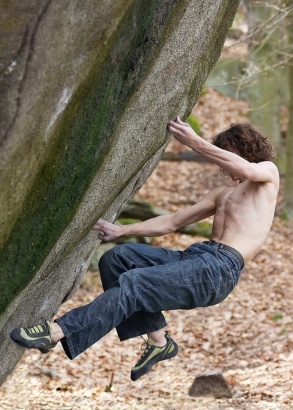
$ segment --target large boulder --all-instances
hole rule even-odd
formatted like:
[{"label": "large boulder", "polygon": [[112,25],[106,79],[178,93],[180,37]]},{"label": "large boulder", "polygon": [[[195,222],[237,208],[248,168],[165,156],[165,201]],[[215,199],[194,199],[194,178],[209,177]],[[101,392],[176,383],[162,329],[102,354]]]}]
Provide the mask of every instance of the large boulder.
[{"label": "large boulder", "polygon": [[0,145],[0,277],[1,287],[0,310],[0,383],[13,368],[22,354],[22,349],[10,341],[9,333],[16,326],[33,323],[43,318],[51,318],[60,306],[77,288],[97,245],[96,234],[90,229],[100,216],[113,220],[150,174],[159,160],[168,139],[166,128],[167,121],[178,114],[184,117],[192,108],[208,75],[218,58],[227,32],[233,20],[239,1],[231,0],[110,0],[99,2],[92,0],[11,0],[0,2],[0,93]]}]

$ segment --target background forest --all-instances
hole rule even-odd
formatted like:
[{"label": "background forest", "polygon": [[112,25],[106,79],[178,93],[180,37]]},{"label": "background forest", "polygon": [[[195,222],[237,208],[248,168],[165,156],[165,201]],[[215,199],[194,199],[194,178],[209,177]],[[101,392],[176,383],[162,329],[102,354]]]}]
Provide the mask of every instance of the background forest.
[{"label": "background forest", "polygon": [[[263,248],[247,266],[238,287],[221,305],[192,311],[166,312],[170,331],[180,347],[180,354],[172,360],[158,364],[150,373],[134,383],[129,379],[130,369],[139,357],[140,339],[134,339],[120,344],[114,331],[72,362],[67,359],[59,345],[48,356],[37,352],[26,352],[14,371],[0,389],[0,409],[15,409],[139,409],[176,410],[180,408],[207,410],[256,410],[261,409],[288,410],[293,408],[292,370],[293,352],[293,264],[293,112],[293,6],[291,0],[275,1],[242,1],[219,61],[207,81],[201,97],[189,117],[190,123],[203,138],[210,140],[212,136],[232,123],[250,121],[265,132],[273,142],[278,154],[278,164],[281,175],[281,186],[273,228]],[[172,212],[195,202],[209,190],[226,179],[213,164],[201,161],[187,153],[186,148],[171,139],[160,163],[147,182],[136,195],[136,200],[149,203],[153,212],[161,212],[157,208]],[[222,372],[233,392],[232,398],[190,397],[188,392],[196,374],[217,370]],[[75,307],[87,303],[102,292],[94,258],[91,267],[78,292],[59,309],[58,316]],[[182,250],[194,242],[204,240],[209,231],[211,220],[207,220],[205,225],[195,227],[198,231],[176,233],[153,239],[151,244]],[[121,214],[120,223],[130,222],[128,213],[127,218]],[[131,216],[137,220],[137,213]]]}]

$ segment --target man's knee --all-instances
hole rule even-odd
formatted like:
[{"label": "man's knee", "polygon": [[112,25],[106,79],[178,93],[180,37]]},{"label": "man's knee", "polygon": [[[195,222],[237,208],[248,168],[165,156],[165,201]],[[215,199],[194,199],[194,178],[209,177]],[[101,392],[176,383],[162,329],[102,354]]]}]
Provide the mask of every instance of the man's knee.
[{"label": "man's knee", "polygon": [[115,265],[120,262],[119,261],[125,252],[123,251],[124,245],[117,245],[110,249],[105,252],[100,259],[99,264],[99,268],[100,272],[103,272],[104,270],[108,271],[111,266]]},{"label": "man's knee", "polygon": [[131,264],[128,252],[127,251],[127,243],[122,245],[118,245],[106,251],[100,259],[99,263],[99,267],[100,275],[103,287],[105,290],[112,286],[113,283],[118,279],[121,274],[129,269]]},{"label": "man's knee", "polygon": [[129,243],[125,243],[127,244],[118,245],[107,251],[101,258],[99,263],[101,270],[105,267],[114,266],[119,269],[123,267],[124,271],[131,269],[135,266],[134,260],[137,254],[137,244]]},{"label": "man's knee", "polygon": [[107,250],[101,257],[98,264],[99,269],[101,274],[106,270],[107,270],[110,263],[112,257],[111,255],[114,248]]},{"label": "man's knee", "polygon": [[128,250],[128,244],[124,244],[122,245],[118,245],[113,248],[108,250],[104,254],[100,259],[99,264],[100,275],[102,283],[104,290],[109,289],[119,278],[121,274],[131,269],[132,262],[131,261],[131,256]]}]

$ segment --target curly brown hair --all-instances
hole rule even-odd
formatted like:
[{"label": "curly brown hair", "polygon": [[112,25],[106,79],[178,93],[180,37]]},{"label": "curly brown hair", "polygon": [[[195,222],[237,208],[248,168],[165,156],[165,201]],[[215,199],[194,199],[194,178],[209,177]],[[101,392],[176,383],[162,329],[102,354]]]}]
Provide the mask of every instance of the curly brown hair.
[{"label": "curly brown hair", "polygon": [[243,123],[241,124],[231,124],[230,128],[220,133],[214,137],[212,143],[219,148],[234,152],[250,162],[257,163],[264,161],[273,161],[276,157],[274,149],[269,140],[251,125],[247,123]]}]

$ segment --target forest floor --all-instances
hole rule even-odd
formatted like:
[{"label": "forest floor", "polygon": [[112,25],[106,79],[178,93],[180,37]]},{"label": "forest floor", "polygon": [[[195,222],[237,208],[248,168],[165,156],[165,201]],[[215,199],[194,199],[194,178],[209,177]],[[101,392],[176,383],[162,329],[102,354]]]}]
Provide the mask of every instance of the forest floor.
[{"label": "forest floor", "polygon": [[[157,364],[151,372],[135,382],[130,381],[130,370],[140,356],[142,339],[138,338],[119,343],[115,330],[73,361],[68,360],[59,344],[49,355],[43,355],[37,351],[26,351],[18,365],[0,389],[0,409],[51,410],[108,409],[167,410],[188,409],[211,410],[256,410],[260,409],[283,410],[293,409],[293,390],[292,386],[293,370],[293,248],[292,242],[293,224],[280,218],[282,191],[281,187],[276,217],[270,234],[260,252],[247,264],[240,281],[233,293],[221,305],[188,311],[167,311],[166,316],[172,336],[181,347],[178,356],[174,359]],[[195,202],[212,187],[223,182],[223,177],[214,165],[206,163],[161,161],[152,175],[137,196],[169,211],[174,211]],[[247,103],[225,97],[210,88],[195,107],[194,113],[200,122],[204,137],[208,139],[215,133],[227,127],[232,123],[246,121]],[[215,370],[222,371],[234,394],[231,399],[216,399],[212,397],[190,397],[188,392],[196,375]],[[89,302],[101,292],[98,272],[89,272],[75,296],[61,307],[58,316],[75,307]],[[191,244],[204,238],[175,233],[154,240],[152,244],[175,249],[183,249]],[[183,149],[173,139],[166,150],[174,152]]]}]

